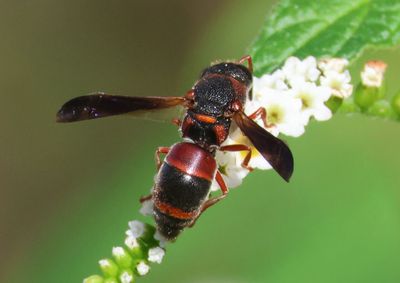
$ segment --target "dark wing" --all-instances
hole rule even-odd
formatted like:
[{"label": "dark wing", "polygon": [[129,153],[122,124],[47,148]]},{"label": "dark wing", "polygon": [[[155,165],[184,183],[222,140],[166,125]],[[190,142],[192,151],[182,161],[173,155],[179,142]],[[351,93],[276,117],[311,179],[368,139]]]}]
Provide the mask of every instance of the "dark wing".
[{"label": "dark wing", "polygon": [[65,103],[57,113],[57,122],[70,122],[93,119],[116,115],[125,114],[133,112],[138,112],[141,110],[156,110],[169,108],[180,105],[184,105],[186,99],[182,97],[134,97],[111,95],[103,93],[95,93],[97,94],[77,97]]},{"label": "dark wing", "polygon": [[270,164],[281,177],[288,182],[293,172],[294,165],[293,162],[293,157],[291,152],[287,145],[281,140],[277,138],[271,134],[247,116],[241,111],[235,113],[234,120],[245,136],[247,136],[254,146],[261,154]]}]

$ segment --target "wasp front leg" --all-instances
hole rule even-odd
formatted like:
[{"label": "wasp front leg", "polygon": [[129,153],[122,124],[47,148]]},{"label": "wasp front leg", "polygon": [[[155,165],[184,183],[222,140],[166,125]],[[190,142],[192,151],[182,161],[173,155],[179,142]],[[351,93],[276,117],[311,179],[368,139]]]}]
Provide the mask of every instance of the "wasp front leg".
[{"label": "wasp front leg", "polygon": [[168,154],[169,150],[170,152],[170,147],[158,147],[158,148],[155,152],[155,157],[157,172],[158,172],[160,168],[162,163],[161,160],[160,155],[163,154]]},{"label": "wasp front leg", "polygon": [[252,74],[253,72],[253,66],[252,59],[250,55],[247,55],[243,57],[238,61],[239,64],[243,64],[246,60],[248,64],[248,68]]},{"label": "wasp front leg", "polygon": [[181,127],[182,123],[182,121],[181,120],[177,118],[174,118],[171,120],[172,124],[173,124],[179,127]]}]

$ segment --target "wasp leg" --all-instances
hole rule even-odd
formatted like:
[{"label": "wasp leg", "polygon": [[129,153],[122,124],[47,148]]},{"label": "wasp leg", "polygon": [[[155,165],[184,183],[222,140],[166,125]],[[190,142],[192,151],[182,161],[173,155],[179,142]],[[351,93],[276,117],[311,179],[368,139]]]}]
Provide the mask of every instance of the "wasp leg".
[{"label": "wasp leg", "polygon": [[170,152],[170,147],[158,147],[158,148],[155,153],[155,157],[156,163],[157,172],[158,172],[161,166],[161,162],[162,163],[160,158],[160,154],[168,154],[169,150]]},{"label": "wasp leg", "polygon": [[173,122],[171,123],[179,127],[182,125],[182,121],[181,120],[177,118],[173,118],[171,122]]},{"label": "wasp leg", "polygon": [[263,123],[264,127],[268,128],[272,126],[271,124],[268,124],[267,119],[267,112],[265,108],[263,107],[259,107],[255,112],[248,116],[250,118],[254,120],[260,117]]},{"label": "wasp leg", "polygon": [[[161,166],[161,160],[160,155],[162,154],[166,154],[170,151],[170,147],[158,147],[156,151],[155,152],[155,157],[157,172],[158,172]],[[139,199],[140,203],[142,203],[146,201],[151,199],[152,198],[152,194],[148,194],[150,195],[144,196]]]},{"label": "wasp leg", "polygon": [[238,61],[239,64],[243,64],[246,60],[248,64],[248,68],[252,74],[253,72],[253,66],[252,59],[250,55],[247,55],[243,57]]},{"label": "wasp leg", "polygon": [[241,151],[246,151],[248,152],[242,162],[241,166],[246,169],[250,171],[251,171],[254,169],[248,165],[250,161],[251,157],[251,147],[243,144],[236,144],[234,145],[229,145],[220,147],[219,150],[222,151],[234,152]]},{"label": "wasp leg", "polygon": [[142,196],[139,200],[140,203],[142,203],[151,199],[152,198],[152,194],[150,194],[146,196]]},{"label": "wasp leg", "polygon": [[201,214],[203,212],[211,206],[215,204],[226,197],[228,194],[229,190],[225,182],[222,177],[221,173],[218,171],[217,170],[216,176],[216,180],[221,189],[222,195],[210,199],[206,201],[201,210]]},{"label": "wasp leg", "polygon": [[220,187],[222,193],[223,194],[217,197],[214,197],[206,201],[203,205],[201,209],[200,213],[193,221],[189,226],[189,227],[193,227],[197,220],[204,211],[226,197],[228,194],[229,190],[222,177],[221,173],[218,170],[215,177],[215,178],[217,182]]}]

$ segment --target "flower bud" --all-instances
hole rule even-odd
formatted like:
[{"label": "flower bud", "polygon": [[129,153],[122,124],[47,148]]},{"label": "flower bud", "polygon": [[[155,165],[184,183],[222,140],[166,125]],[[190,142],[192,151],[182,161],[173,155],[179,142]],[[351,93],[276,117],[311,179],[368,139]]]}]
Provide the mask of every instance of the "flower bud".
[{"label": "flower bud", "polygon": [[400,117],[400,92],[399,92],[393,97],[392,102],[391,104],[393,109],[394,110],[398,117]]},{"label": "flower bud", "polygon": [[136,267],[136,270],[139,275],[142,276],[146,275],[149,272],[150,268],[148,264],[147,264],[143,261],[141,261],[141,263],[140,261]]},{"label": "flower bud", "polygon": [[132,262],[132,258],[130,255],[124,248],[120,247],[114,247],[112,251],[113,256],[116,262],[119,266],[123,268],[127,268],[131,266]]},{"label": "flower bud", "polygon": [[139,211],[142,215],[147,216],[151,216],[154,214],[153,205],[153,201],[151,199],[142,202],[142,205]]},{"label": "flower bud", "polygon": [[339,73],[343,73],[344,72],[346,67],[348,67],[349,63],[349,61],[347,59],[343,58],[331,58],[327,57],[329,58],[323,58],[318,61],[318,67],[323,71],[321,72],[326,73],[332,71]]},{"label": "flower bud", "polygon": [[385,118],[391,118],[396,116],[393,109],[390,104],[387,100],[378,100],[368,109],[367,114],[370,114],[374,116]]},{"label": "flower bud", "polygon": [[130,221],[128,224],[130,228],[130,232],[133,237],[137,238],[141,237],[144,233],[146,228],[145,223],[141,222],[142,221],[132,220],[134,221]]},{"label": "flower bud", "polygon": [[148,253],[148,261],[160,264],[161,263],[163,258],[165,254],[165,250],[159,247],[154,247],[156,248],[151,248]]},{"label": "flower bud", "polygon": [[113,277],[117,276],[118,272],[119,272],[119,268],[115,262],[113,260],[109,259],[103,259],[99,261],[100,268],[102,271],[105,277]]},{"label": "flower bud", "polygon": [[341,113],[357,113],[361,112],[361,110],[359,106],[354,102],[354,98],[352,97],[351,97],[347,99],[344,99],[338,111]]},{"label": "flower bud", "polygon": [[119,283],[119,281],[115,278],[106,278],[105,280],[104,278],[104,283]]},{"label": "flower bud", "polygon": [[121,283],[133,283],[134,281],[134,276],[132,271],[128,269],[121,271],[121,275],[119,277]]},{"label": "flower bud", "polygon": [[124,243],[125,243],[126,248],[130,253],[134,262],[136,263],[145,257],[145,250],[145,245],[143,245],[143,241],[139,238],[139,239],[134,238],[131,234],[130,230],[127,231],[127,236]]},{"label": "flower bud", "polygon": [[368,87],[360,83],[357,87],[355,91],[354,98],[355,103],[364,111],[366,111],[373,103],[379,99],[379,89],[376,87]]},{"label": "flower bud", "polygon": [[362,84],[367,87],[374,87],[379,88],[382,86],[384,78],[384,74],[386,70],[387,66],[387,64],[382,61],[376,60],[371,60],[373,61],[369,61],[364,65],[364,69],[361,73]]},{"label": "flower bud", "polygon": [[93,275],[89,277],[88,277],[83,280],[83,283],[105,283],[104,279],[100,276],[98,275]]}]

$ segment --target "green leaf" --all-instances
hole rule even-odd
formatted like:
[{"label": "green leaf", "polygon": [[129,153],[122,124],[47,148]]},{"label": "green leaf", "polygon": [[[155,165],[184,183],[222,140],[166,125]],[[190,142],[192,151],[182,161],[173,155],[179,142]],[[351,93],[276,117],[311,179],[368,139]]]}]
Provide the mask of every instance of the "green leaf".
[{"label": "green leaf", "polygon": [[281,65],[286,58],[293,55],[302,58],[311,55],[316,57],[331,56],[343,57],[350,60],[356,58],[366,46],[385,47],[397,45],[400,41],[400,0],[322,0],[318,1],[306,0],[283,0],[266,21],[259,35],[250,47],[249,52],[254,59],[255,74],[258,75],[272,71]]}]

